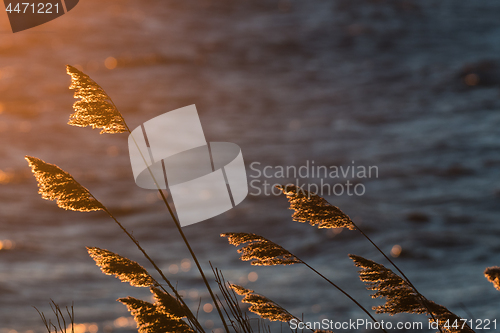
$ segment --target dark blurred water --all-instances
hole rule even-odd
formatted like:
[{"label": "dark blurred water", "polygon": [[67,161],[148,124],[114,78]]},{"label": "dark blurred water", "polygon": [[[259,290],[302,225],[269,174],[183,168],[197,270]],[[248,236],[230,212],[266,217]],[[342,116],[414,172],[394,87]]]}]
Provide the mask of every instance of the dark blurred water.
[{"label": "dark blurred water", "polygon": [[[387,252],[399,245],[403,252],[395,260],[424,295],[466,318],[497,319],[500,295],[483,276],[484,267],[500,264],[499,245],[500,106],[499,99],[500,71],[500,4],[496,1],[276,1],[85,1],[59,19],[25,32],[11,34],[6,15],[1,15],[0,50],[0,190],[0,333],[43,332],[43,327],[33,306],[49,314],[49,298],[64,306],[74,304],[79,331],[132,331],[125,307],[114,300],[129,295],[149,299],[148,290],[138,290],[102,274],[86,253],[85,246],[104,247],[147,265],[133,245],[104,214],[67,212],[40,198],[23,156],[31,155],[59,165],[92,191],[126,225],[183,291],[190,306],[210,301],[195,270],[184,260],[190,257],[172,226],[168,213],[155,194],[135,187],[129,163],[126,134],[99,135],[97,131],[66,126],[73,100],[65,65],[78,65],[109,93],[132,129],[158,114],[196,103],[208,141],[231,141],[241,146],[249,175],[250,164],[300,166],[309,161],[328,166],[377,165],[380,177],[360,181],[367,187],[364,196],[328,196],[328,200],[349,214]],[[364,317],[346,298],[303,267],[254,267],[239,261],[236,249],[219,237],[219,232],[252,231],[274,240],[307,261],[369,307],[383,301],[370,299],[347,254],[354,253],[386,264],[365,239],[350,230],[336,234],[293,222],[284,196],[249,196],[240,206],[220,216],[184,229],[207,271],[209,260],[225,273],[226,278],[260,292],[307,320],[326,318],[339,321]],[[220,327],[214,315],[201,313],[202,322]],[[378,317],[387,320],[426,320],[417,316]],[[248,283],[249,273],[256,272],[258,279]]]}]

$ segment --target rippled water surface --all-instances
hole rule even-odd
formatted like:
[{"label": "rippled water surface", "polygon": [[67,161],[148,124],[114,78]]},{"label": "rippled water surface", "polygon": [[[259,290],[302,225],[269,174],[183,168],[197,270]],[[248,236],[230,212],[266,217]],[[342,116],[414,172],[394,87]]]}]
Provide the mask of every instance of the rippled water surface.
[{"label": "rippled water surface", "polygon": [[[104,213],[79,213],[60,210],[55,204],[41,199],[23,156],[36,156],[67,170],[113,211],[177,285],[193,308],[210,301],[166,210],[155,193],[134,186],[125,134],[110,135],[66,125],[74,103],[64,65],[73,64],[91,76],[109,93],[132,129],[158,114],[196,103],[208,141],[231,141],[241,146],[250,181],[259,173],[250,167],[252,163],[261,171],[266,166],[301,166],[314,161],[315,166],[378,166],[378,177],[354,180],[367,188],[364,196],[325,196],[353,218],[385,252],[395,254],[397,262],[424,295],[463,317],[499,319],[500,294],[483,276],[484,268],[500,264],[500,154],[500,42],[499,2],[495,1],[375,1],[361,0],[307,1],[184,1],[86,0],[58,20],[12,35],[5,14],[0,15],[0,236],[0,333],[43,332],[44,328],[33,306],[50,315],[49,299],[64,306],[73,304],[81,333],[134,331],[125,308],[114,300],[129,295],[149,299],[149,291],[133,288],[101,273],[86,253],[85,246],[100,246],[146,264],[132,243]],[[347,254],[355,253],[386,264],[369,243],[354,231],[330,232],[292,221],[284,196],[250,196],[236,208],[215,218],[184,229],[207,272],[210,262],[223,271],[227,279],[242,284],[273,299],[294,314],[310,320],[325,318],[340,321],[364,317],[358,307],[304,267],[256,267],[239,260],[236,250],[218,235],[222,232],[243,231],[258,233],[279,243],[325,274],[366,306],[381,304],[382,300],[371,300]],[[200,310],[200,317],[207,328],[220,326],[215,317]],[[425,320],[417,315],[379,318],[393,320]],[[303,183],[319,183],[320,179],[299,179]],[[324,179],[331,184],[346,180]],[[273,183],[293,179],[269,179]]]}]

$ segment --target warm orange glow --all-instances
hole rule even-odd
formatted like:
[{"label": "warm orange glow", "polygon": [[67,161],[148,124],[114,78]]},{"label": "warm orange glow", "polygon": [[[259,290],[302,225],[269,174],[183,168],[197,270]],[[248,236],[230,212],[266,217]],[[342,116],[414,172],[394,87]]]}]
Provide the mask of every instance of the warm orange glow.
[{"label": "warm orange glow", "polygon": [[116,146],[111,146],[107,148],[107,154],[112,157],[118,156],[119,154],[119,148]]},{"label": "warm orange glow", "polygon": [[88,332],[91,333],[97,333],[98,331],[98,325],[94,323],[90,324],[87,328]]},{"label": "warm orange glow", "polygon": [[209,303],[207,303],[203,305],[203,311],[207,313],[208,313],[212,312],[213,308],[213,305]]},{"label": "warm orange glow", "polygon": [[177,274],[179,272],[179,268],[178,265],[174,264],[170,265],[168,269],[169,273],[173,274]]},{"label": "warm orange glow", "polygon": [[248,279],[250,282],[254,282],[257,281],[258,278],[258,274],[255,272],[250,272],[248,275]]},{"label": "warm orange glow", "polygon": [[391,256],[395,258],[399,257],[402,251],[402,247],[399,245],[394,245],[390,252]]},{"label": "warm orange glow", "polygon": [[183,259],[181,262],[181,267],[182,271],[187,272],[189,271],[191,267],[191,263],[189,259]]},{"label": "warm orange glow", "polygon": [[197,299],[199,295],[198,291],[195,289],[191,289],[188,293],[189,298],[193,299]]},{"label": "warm orange glow", "polygon": [[0,241],[0,250],[8,250],[13,249],[15,244],[10,240],[7,239],[7,240]]},{"label": "warm orange glow", "polygon": [[12,174],[5,172],[1,170],[0,171],[0,184],[6,184],[10,182],[12,180],[13,176]]},{"label": "warm orange glow", "polygon": [[241,276],[238,280],[238,284],[242,286],[246,286],[244,285],[248,284],[248,280],[247,277],[243,276]]},{"label": "warm orange glow", "polygon": [[479,82],[479,78],[477,74],[471,73],[469,74],[467,74],[464,78],[464,82],[469,86],[476,86]]},{"label": "warm orange glow", "polygon": [[19,127],[19,131],[23,133],[27,133],[31,131],[32,127],[31,123],[27,121],[24,121],[20,123]]},{"label": "warm orange glow", "polygon": [[207,320],[206,322],[205,320],[205,324],[204,326],[209,329],[213,328],[214,324],[215,323],[211,320]]},{"label": "warm orange glow", "polygon": [[114,320],[114,326],[118,328],[123,327],[127,327],[129,322],[127,317],[120,317]]},{"label": "warm orange glow", "polygon": [[74,332],[77,333],[85,333],[87,330],[87,325],[83,323],[79,324],[75,324],[74,327]]},{"label": "warm orange glow", "polygon": [[117,67],[117,63],[118,63],[116,58],[112,57],[107,57],[104,63],[106,68],[110,69],[111,70]]}]

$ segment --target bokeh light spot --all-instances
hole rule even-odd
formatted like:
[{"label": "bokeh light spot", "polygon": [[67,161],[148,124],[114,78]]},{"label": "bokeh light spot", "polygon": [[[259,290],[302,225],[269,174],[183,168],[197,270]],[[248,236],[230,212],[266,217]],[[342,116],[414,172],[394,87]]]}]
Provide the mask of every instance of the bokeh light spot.
[{"label": "bokeh light spot", "polygon": [[115,68],[116,68],[118,63],[116,58],[112,57],[107,57],[104,63],[106,68],[111,70]]},{"label": "bokeh light spot", "polygon": [[254,282],[257,281],[258,278],[258,274],[255,272],[250,272],[248,275],[248,279],[250,282]]},{"label": "bokeh light spot", "polygon": [[208,313],[212,312],[213,308],[213,305],[209,303],[207,303],[203,305],[203,311],[207,313]]},{"label": "bokeh light spot", "polygon": [[399,257],[402,251],[402,247],[399,245],[394,245],[392,248],[390,253],[392,257],[396,258]]}]

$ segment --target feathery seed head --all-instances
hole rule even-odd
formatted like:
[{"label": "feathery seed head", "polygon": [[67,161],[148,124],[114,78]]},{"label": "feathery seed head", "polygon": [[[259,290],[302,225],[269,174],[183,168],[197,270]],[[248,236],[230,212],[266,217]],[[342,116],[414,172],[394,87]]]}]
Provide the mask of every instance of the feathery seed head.
[{"label": "feathery seed head", "polygon": [[227,237],[230,244],[237,246],[248,243],[249,244],[238,250],[241,254],[240,259],[244,261],[254,260],[250,263],[253,265],[265,266],[284,265],[290,265],[302,262],[300,260],[288,251],[279,245],[261,236],[251,233],[226,233],[221,235],[221,237]]},{"label": "feathery seed head", "polygon": [[117,299],[118,301],[127,306],[128,311],[130,312],[136,321],[139,333],[190,333],[194,331],[182,320],[173,318],[159,310],[155,305],[129,296],[130,297]]},{"label": "feathery seed head", "polygon": [[494,267],[488,267],[484,272],[485,277],[487,278],[489,282],[493,283],[494,287],[498,290],[500,290],[500,267],[496,266],[492,266]]},{"label": "feathery seed head", "polygon": [[152,287],[151,291],[157,301],[155,304],[158,310],[169,316],[174,319],[181,319],[187,317],[187,312],[183,305],[175,298],[171,295],[156,287]]},{"label": "feathery seed head", "polygon": [[72,66],[67,65],[67,72],[71,77],[71,82],[70,89],[74,90],[74,98],[81,99],[73,104],[74,112],[70,117],[68,124],[81,127],[91,126],[93,128],[102,128],[101,133],[121,133],[127,131],[127,127],[122,116],[105,91],[94,81],[87,75]]},{"label": "feathery seed head", "polygon": [[96,263],[96,265],[100,268],[102,272],[108,275],[113,275],[118,278],[123,282],[129,282],[132,286],[139,287],[149,287],[156,284],[155,281],[143,267],[136,262],[121,256],[113,252],[95,247],[87,247],[88,253]]},{"label": "feathery seed head", "polygon": [[245,295],[251,293],[252,293],[255,291],[247,289],[241,286],[233,284],[229,284],[229,287],[239,295]]},{"label": "feathery seed head", "polygon": [[386,302],[384,305],[372,307],[378,313],[386,313],[393,315],[404,312],[407,313],[433,315],[435,319],[429,318],[429,322],[437,321],[443,331],[451,333],[473,333],[469,326],[460,324],[458,328],[444,326],[449,319],[448,323],[461,322],[459,317],[454,314],[446,308],[417,294],[413,288],[403,279],[386,267],[371,260],[352,254],[348,256],[353,260],[356,267],[360,267],[359,275],[361,280],[367,284],[367,289],[377,291],[371,296],[374,298],[385,298]]},{"label": "feathery seed head", "polygon": [[295,211],[292,216],[293,220],[301,223],[308,222],[313,226],[318,226],[318,228],[347,228],[354,231],[356,229],[351,219],[338,208],[330,204],[323,198],[315,194],[302,189],[292,184],[289,184],[284,186],[277,186],[288,198],[290,205],[290,209]]},{"label": "feathery seed head", "polygon": [[296,318],[283,308],[271,300],[264,296],[253,293],[253,291],[234,284],[229,284],[230,288],[240,295],[245,295],[241,302],[251,304],[249,308],[250,311],[257,314],[262,318],[271,320],[272,321],[276,321],[287,322]]},{"label": "feathery seed head", "polygon": [[56,200],[59,207],[64,209],[85,212],[103,210],[104,206],[91,195],[89,191],[75,180],[72,176],[55,165],[47,163],[40,159],[26,155],[25,158],[28,162],[37,181],[39,189],[38,193],[41,194],[42,198],[48,200]]}]

